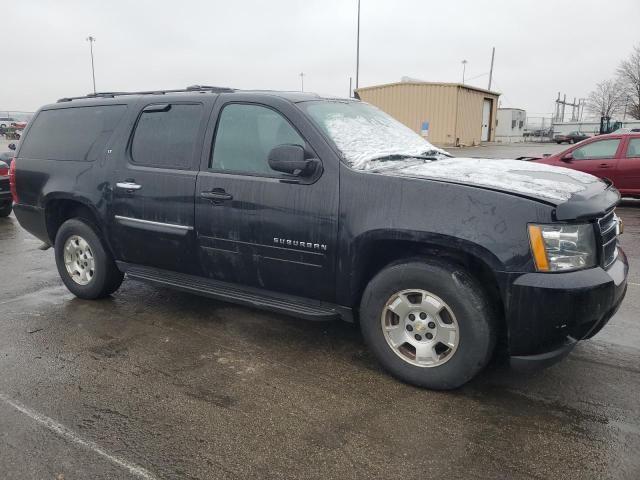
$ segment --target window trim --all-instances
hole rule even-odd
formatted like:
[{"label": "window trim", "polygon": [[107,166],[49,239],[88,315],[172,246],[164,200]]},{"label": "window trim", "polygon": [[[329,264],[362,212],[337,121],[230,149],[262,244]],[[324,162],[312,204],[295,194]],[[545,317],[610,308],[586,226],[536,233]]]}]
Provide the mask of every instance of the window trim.
[{"label": "window trim", "polygon": [[[571,152],[575,161],[594,160],[602,159],[603,160],[609,160],[617,158],[617,154],[620,148],[622,142],[622,138],[609,138],[607,139],[599,139],[588,143],[588,144],[580,146],[572,150]],[[618,142],[616,146],[615,150],[612,156],[602,156],[584,157],[580,158],[575,156],[575,152],[584,148],[592,145],[598,143],[607,142],[611,142],[613,141]]]},{"label": "window trim", "polygon": [[[193,105],[200,106],[200,119],[197,128],[194,146],[196,148],[199,138],[206,112],[204,102],[184,101],[171,101],[169,102],[151,102],[139,106],[137,115],[134,123],[130,130],[125,153],[128,164],[133,167],[140,168],[147,168],[183,171],[197,171],[199,158],[194,154],[195,150],[191,154],[191,158],[186,166],[170,166],[155,164],[145,164],[139,163],[134,160],[132,151],[134,138],[142,115],[149,112],[145,112],[146,108],[153,105]],[[168,113],[170,109],[164,112],[152,112],[156,114]]]},{"label": "window trim", "polygon": [[[319,157],[315,152],[306,138],[284,113],[272,106],[263,103],[248,101],[237,100],[224,103],[218,110],[215,125],[207,159],[207,172],[246,177],[253,177],[289,181],[294,180],[301,184],[314,183],[321,174],[323,170],[321,161]],[[318,170],[319,173],[308,179],[303,179],[297,176],[285,174],[285,173],[264,174],[257,172],[251,172],[235,170],[225,170],[217,168],[213,168],[213,158],[220,121],[223,112],[229,105],[243,105],[263,107],[273,111],[281,116],[303,140],[305,144],[303,146],[305,153],[309,154],[320,162],[321,166]]]}]

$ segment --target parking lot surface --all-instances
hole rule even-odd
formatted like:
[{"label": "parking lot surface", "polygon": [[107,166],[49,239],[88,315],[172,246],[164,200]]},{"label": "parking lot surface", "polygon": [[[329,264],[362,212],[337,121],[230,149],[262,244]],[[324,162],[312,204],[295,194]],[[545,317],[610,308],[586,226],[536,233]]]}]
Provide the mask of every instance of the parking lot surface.
[{"label": "parking lot surface", "polygon": [[[497,362],[463,389],[447,393],[422,390],[398,382],[383,372],[363,345],[357,326],[341,323],[313,323],[254,310],[128,280],[112,298],[88,302],[72,297],[57,276],[52,250],[40,251],[38,241],[22,230],[13,216],[0,220],[0,477],[4,479],[267,479],[456,478],[529,479],[640,478],[640,210],[640,201],[628,200],[617,210],[627,227],[621,241],[631,261],[630,286],[622,308],[598,336],[579,345],[563,363],[531,375],[515,374]],[[492,147],[481,147],[483,155],[512,156]]]}]

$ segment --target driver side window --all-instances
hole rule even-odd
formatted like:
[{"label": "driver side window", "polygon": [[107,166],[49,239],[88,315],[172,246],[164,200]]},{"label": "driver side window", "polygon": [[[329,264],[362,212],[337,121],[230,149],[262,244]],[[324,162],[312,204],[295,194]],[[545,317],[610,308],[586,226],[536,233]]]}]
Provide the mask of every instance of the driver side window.
[{"label": "driver side window", "polygon": [[281,174],[271,169],[268,163],[269,152],[276,146],[284,144],[296,144],[304,147],[305,143],[300,135],[282,115],[268,107],[250,104],[229,104],[223,108],[219,118],[210,166],[212,170],[267,176],[280,176]]},{"label": "driver side window", "polygon": [[573,152],[573,158],[578,160],[583,159],[595,159],[614,158],[620,142],[620,139],[611,139],[607,140],[595,141],[584,146],[576,149]]}]

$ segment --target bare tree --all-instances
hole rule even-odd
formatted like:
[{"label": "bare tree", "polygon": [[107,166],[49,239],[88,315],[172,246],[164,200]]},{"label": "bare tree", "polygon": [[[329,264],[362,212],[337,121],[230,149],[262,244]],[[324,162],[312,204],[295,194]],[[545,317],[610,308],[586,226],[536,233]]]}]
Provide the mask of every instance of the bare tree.
[{"label": "bare tree", "polygon": [[619,80],[623,87],[624,91],[624,99],[623,103],[626,109],[626,114],[631,116],[636,119],[640,119],[640,45],[636,45],[631,54],[627,59],[622,61],[617,71]]},{"label": "bare tree", "polygon": [[623,108],[626,98],[624,90],[619,82],[615,80],[607,80],[597,84],[595,89],[588,96],[586,104],[587,108],[592,112],[601,116],[610,117]]}]

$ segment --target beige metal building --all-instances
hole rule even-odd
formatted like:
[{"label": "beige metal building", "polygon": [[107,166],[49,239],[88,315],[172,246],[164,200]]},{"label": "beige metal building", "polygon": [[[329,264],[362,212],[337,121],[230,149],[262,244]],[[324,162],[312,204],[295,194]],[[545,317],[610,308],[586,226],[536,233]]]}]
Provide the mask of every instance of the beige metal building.
[{"label": "beige metal building", "polygon": [[360,88],[357,91],[361,99],[378,107],[426,138],[433,144],[445,146],[460,145],[475,145],[495,139],[496,116],[499,93],[494,92],[467,85],[452,83],[436,83],[413,81],[405,81],[396,83]]}]

